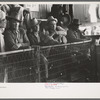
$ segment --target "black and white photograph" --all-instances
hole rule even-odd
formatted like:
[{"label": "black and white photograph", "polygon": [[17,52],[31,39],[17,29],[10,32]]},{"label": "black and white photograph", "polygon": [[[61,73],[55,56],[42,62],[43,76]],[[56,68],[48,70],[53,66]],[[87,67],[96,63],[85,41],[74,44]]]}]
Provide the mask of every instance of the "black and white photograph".
[{"label": "black and white photograph", "polygon": [[[45,84],[43,85],[45,89],[57,90],[64,88],[64,91],[58,96],[62,96],[66,88],[69,90],[69,88],[74,88],[69,86],[69,84],[74,85],[78,83],[86,84],[86,87],[91,86],[91,83],[100,83],[100,3],[86,2],[79,3],[75,2],[59,2],[61,3],[56,2],[48,3],[50,2],[41,3],[43,2],[38,3],[30,2],[27,3],[23,2],[9,2],[5,3],[1,2],[0,5],[0,85],[0,89],[7,88],[6,84],[14,85],[16,83],[23,83],[23,88],[26,83],[28,87],[30,83],[31,85],[29,88],[35,89],[35,92],[42,91],[41,88],[39,89],[39,85],[41,87],[41,84]],[[33,83],[39,90],[32,88]],[[16,92],[19,93],[22,91],[18,89]],[[40,92],[41,97],[45,97]],[[95,97],[99,94],[91,95]],[[30,91],[27,86],[27,92]],[[98,89],[100,89],[100,86],[97,85]],[[72,97],[76,97],[74,93]],[[26,93],[21,96],[26,96]],[[68,97],[72,95],[68,94]],[[84,97],[81,94],[80,97]],[[85,88],[82,87],[83,91]],[[92,91],[94,92],[97,88]],[[1,97],[5,96],[3,94]],[[8,97],[12,95],[9,93],[10,94]],[[76,90],[77,84],[75,88]],[[50,97],[50,93],[48,97]],[[37,83],[38,85],[34,84]],[[90,90],[92,93],[91,89]],[[88,93],[84,94],[85,95]],[[3,86],[4,83],[4,87]]]},{"label": "black and white photograph", "polygon": [[34,82],[89,82],[100,82],[100,61],[99,63],[100,55],[100,23],[99,25],[100,19],[100,4],[36,4],[32,3],[34,4],[0,4],[0,52],[1,50],[0,57],[0,82],[7,83]]}]

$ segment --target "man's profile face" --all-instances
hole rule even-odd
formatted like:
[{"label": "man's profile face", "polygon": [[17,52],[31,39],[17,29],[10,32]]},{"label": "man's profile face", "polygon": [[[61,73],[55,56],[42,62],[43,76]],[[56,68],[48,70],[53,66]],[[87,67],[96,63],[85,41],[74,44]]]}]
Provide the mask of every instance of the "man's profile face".
[{"label": "man's profile face", "polygon": [[55,21],[51,21],[50,23],[49,21],[49,29],[52,30],[56,30],[56,26],[57,26]]}]

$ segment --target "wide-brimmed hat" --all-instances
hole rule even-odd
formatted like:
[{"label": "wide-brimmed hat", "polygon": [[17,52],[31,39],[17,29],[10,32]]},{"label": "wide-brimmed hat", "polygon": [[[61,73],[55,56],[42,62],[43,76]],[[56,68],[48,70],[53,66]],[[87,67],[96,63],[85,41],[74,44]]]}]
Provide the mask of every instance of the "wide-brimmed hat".
[{"label": "wide-brimmed hat", "polygon": [[0,11],[0,28],[5,28],[6,26],[6,16],[5,11],[4,13],[1,9]]},{"label": "wide-brimmed hat", "polygon": [[73,19],[72,24],[75,25],[81,25],[80,20],[78,19]]},{"label": "wide-brimmed hat", "polygon": [[52,16],[50,16],[49,18],[48,16],[47,23],[48,25],[51,21],[55,21],[57,24],[58,20]]},{"label": "wide-brimmed hat", "polygon": [[32,20],[31,18],[31,26],[35,26],[40,24],[41,22],[42,21],[35,19],[37,18],[33,18]]},{"label": "wide-brimmed hat", "polygon": [[11,12],[10,16],[6,16],[6,19],[9,20],[14,20],[18,22],[22,22],[21,18],[20,20],[19,11],[20,7],[15,7],[17,8],[14,8],[13,12]]}]

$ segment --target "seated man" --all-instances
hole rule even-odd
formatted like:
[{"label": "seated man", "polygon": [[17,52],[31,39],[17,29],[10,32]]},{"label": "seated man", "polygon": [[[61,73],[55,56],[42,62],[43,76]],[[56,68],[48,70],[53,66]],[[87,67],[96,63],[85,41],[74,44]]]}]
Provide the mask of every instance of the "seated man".
[{"label": "seated man", "polygon": [[60,43],[67,43],[66,35],[67,35],[66,31],[62,28],[63,27],[57,26],[57,19],[52,16],[50,16],[47,21],[46,34],[51,38],[59,42]]},{"label": "seated man", "polygon": [[29,33],[27,33],[29,40],[31,45],[41,45],[40,32],[40,26],[39,25],[41,21],[39,21],[35,18],[34,17],[31,21],[31,32]]},{"label": "seated man", "polygon": [[31,31],[27,33],[31,46],[34,45],[41,45],[39,46],[51,45],[58,44],[58,42],[54,40],[47,36],[45,30],[42,30],[42,33],[40,30],[40,26],[38,25],[42,22],[40,21],[39,21],[35,18],[34,17],[31,21]]},{"label": "seated man", "polygon": [[82,32],[79,30],[80,21],[78,19],[74,19],[73,21],[69,26],[69,30],[67,32],[67,38],[68,42],[77,42],[85,40],[85,38],[82,34],[85,30]]},{"label": "seated man", "polygon": [[6,48],[7,51],[14,50],[22,49],[29,48],[30,44],[30,43],[26,34],[24,30],[20,28],[19,27],[21,21],[19,20],[17,15],[12,14],[11,16],[7,16],[7,20],[11,23],[9,23],[10,25],[9,29],[5,31],[4,35]]}]

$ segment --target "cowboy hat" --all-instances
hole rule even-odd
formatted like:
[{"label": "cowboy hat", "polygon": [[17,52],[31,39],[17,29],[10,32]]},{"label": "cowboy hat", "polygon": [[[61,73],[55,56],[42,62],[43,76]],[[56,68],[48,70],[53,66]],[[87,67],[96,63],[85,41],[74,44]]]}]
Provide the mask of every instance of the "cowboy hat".
[{"label": "cowboy hat", "polygon": [[9,15],[11,16],[6,16],[6,19],[9,20],[14,20],[18,22],[22,22],[20,19],[19,13],[20,7],[15,7],[17,8],[13,8],[13,10],[11,14]]},{"label": "cowboy hat", "polygon": [[6,16],[5,11],[4,13],[1,9],[0,11],[0,28],[5,28],[6,26]]},{"label": "cowboy hat", "polygon": [[80,20],[78,19],[73,19],[72,24],[75,25],[81,25]]},{"label": "cowboy hat", "polygon": [[55,21],[57,24],[58,20],[52,16],[50,16],[49,18],[48,16],[47,23],[48,25],[51,21]]},{"label": "cowboy hat", "polygon": [[41,21],[36,19],[37,18],[33,18],[32,20],[31,18],[31,25],[34,26],[38,25],[42,22]]}]

